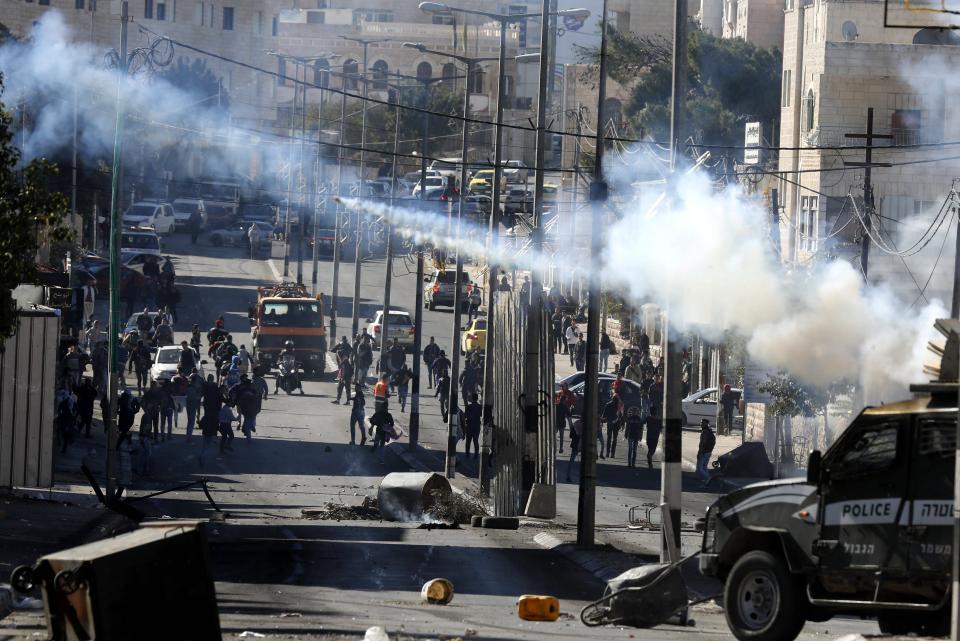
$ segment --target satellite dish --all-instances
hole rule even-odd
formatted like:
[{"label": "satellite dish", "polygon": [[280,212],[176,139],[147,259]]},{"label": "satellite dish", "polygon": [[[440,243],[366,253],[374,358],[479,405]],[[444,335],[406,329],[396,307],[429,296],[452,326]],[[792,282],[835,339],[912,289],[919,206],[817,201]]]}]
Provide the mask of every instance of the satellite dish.
[{"label": "satellite dish", "polygon": [[917,32],[913,38],[913,44],[939,45],[956,46],[960,45],[960,37],[952,29],[936,28],[924,28]]},{"label": "satellite dish", "polygon": [[854,22],[847,20],[842,25],[842,34],[845,41],[850,42],[855,41],[859,36],[858,30],[856,25]]}]

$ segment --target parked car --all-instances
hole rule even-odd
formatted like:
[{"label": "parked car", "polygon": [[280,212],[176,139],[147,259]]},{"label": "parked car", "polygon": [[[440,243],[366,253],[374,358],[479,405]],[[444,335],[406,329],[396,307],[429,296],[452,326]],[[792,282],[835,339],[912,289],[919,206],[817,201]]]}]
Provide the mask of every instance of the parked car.
[{"label": "parked car", "polygon": [[158,234],[171,234],[175,226],[175,219],[173,207],[167,203],[152,201],[141,201],[131,205],[122,215],[122,225],[132,227],[151,228]]},{"label": "parked car", "polygon": [[[425,185],[428,190],[431,188],[442,188],[446,187],[446,178],[437,174],[427,176]],[[418,196],[421,191],[424,187],[418,179],[410,195]]]},{"label": "parked car", "polygon": [[502,174],[508,183],[523,183],[526,181],[528,173],[528,167],[520,160],[507,160],[503,169]]},{"label": "parked car", "polygon": [[[492,187],[494,176],[494,169],[481,169],[475,173],[469,182],[469,191],[472,193],[488,193],[492,191]],[[501,176],[501,191],[505,190],[507,183],[506,179]]]},{"label": "parked car", "polygon": [[[625,403],[639,403],[641,395],[641,390],[640,385],[629,379],[622,379],[623,386],[621,397]],[[599,403],[598,408],[602,409],[605,404],[610,400],[612,392],[612,387],[615,377],[604,377],[598,377],[598,391]],[[581,382],[575,385],[570,387],[576,398],[573,410],[573,414],[578,415],[582,415],[584,408],[584,397],[585,381],[581,379]]]},{"label": "parked car", "polygon": [[135,228],[126,229],[121,232],[121,239],[120,248],[121,254],[125,253],[134,254],[148,254],[156,256],[161,256],[161,243],[156,232],[151,228],[147,228],[133,227]]},{"label": "parked car", "polygon": [[205,203],[206,219],[205,227],[208,229],[220,229],[230,226],[234,221],[234,210],[231,206],[220,203]]},{"label": "parked car", "polygon": [[174,200],[173,206],[175,229],[186,229],[189,227],[190,219],[195,212],[199,212],[201,217],[202,225],[205,225],[207,216],[203,200],[195,198],[179,198]]},{"label": "parked car", "polygon": [[487,324],[485,318],[474,318],[463,330],[461,336],[461,353],[465,354],[477,348],[485,349]]},{"label": "parked car", "polygon": [[268,223],[255,221],[242,221],[232,225],[228,228],[215,230],[208,235],[208,239],[211,245],[216,246],[247,246],[249,242],[249,230],[251,226],[254,226],[260,242],[269,242],[273,236],[274,226]]},{"label": "parked car", "polygon": [[269,223],[273,224],[277,216],[277,207],[266,203],[250,203],[241,205],[239,213],[240,220],[247,221],[253,221]]},{"label": "parked car", "polygon": [[504,205],[506,213],[511,214],[531,212],[533,207],[533,196],[532,192],[522,187],[510,187],[506,192]]},{"label": "parked car", "polygon": [[[317,253],[319,257],[333,257],[335,248],[336,234],[336,229],[329,229],[321,228],[317,230]],[[307,238],[307,245],[311,258],[313,253],[314,240],[311,229],[307,231],[311,234]]]},{"label": "parked car", "polygon": [[[453,307],[455,296],[455,270],[449,270],[442,272],[435,270],[432,275],[424,277],[425,283],[423,305],[430,310],[434,310],[437,305]],[[468,310],[468,298],[467,294],[471,283],[468,271],[461,271],[461,296],[463,312]]]},{"label": "parked car", "polygon": [[[405,349],[412,349],[415,336],[415,327],[409,313],[401,310],[391,310],[389,317],[388,340],[397,340]],[[374,317],[367,318],[368,326],[368,334],[373,337],[373,349],[379,349],[382,343],[383,310],[379,310]]]},{"label": "parked car", "polygon": [[[559,391],[561,384],[566,383],[570,389],[585,380],[586,375],[586,371],[577,371],[562,378],[556,381],[554,385],[554,392]],[[597,377],[604,378],[615,379],[615,375],[608,373],[599,372]]]},{"label": "parked car", "polygon": [[[176,374],[182,349],[178,344],[171,346],[166,346],[157,348],[149,374],[151,380],[161,382],[169,379]],[[194,350],[198,373],[202,379],[206,379],[202,365],[208,362],[200,359],[200,355]]]},{"label": "parked car", "polygon": [[[712,387],[700,390],[689,395],[681,401],[682,409],[682,425],[688,425],[699,426],[702,419],[708,419],[712,428],[716,428],[716,419],[718,398],[717,393],[717,388]],[[734,411],[734,424],[742,423],[742,417],[739,413],[739,409]],[[742,394],[742,389],[732,388],[733,392],[737,395],[738,405]]]}]

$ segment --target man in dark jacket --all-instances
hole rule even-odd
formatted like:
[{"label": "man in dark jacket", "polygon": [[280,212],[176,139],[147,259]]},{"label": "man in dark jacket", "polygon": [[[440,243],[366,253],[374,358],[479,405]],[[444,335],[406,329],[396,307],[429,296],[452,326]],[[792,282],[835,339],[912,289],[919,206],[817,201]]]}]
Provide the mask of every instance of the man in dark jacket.
[{"label": "man in dark jacket", "polygon": [[189,225],[191,240],[191,244],[196,245],[202,226],[202,216],[198,208],[191,213],[189,220]]},{"label": "man in dark jacket", "polygon": [[89,438],[93,415],[94,406],[98,393],[90,378],[84,377],[74,391],[77,398],[77,403],[79,418],[79,430],[83,432],[86,437]]},{"label": "man in dark jacket", "polygon": [[481,431],[482,419],[482,408],[478,402],[479,396],[475,392],[469,396],[464,398],[470,399],[464,410],[463,416],[464,420],[465,452],[465,456],[469,456],[471,442],[474,446],[474,458],[479,458],[479,439]]},{"label": "man in dark jacket", "polygon": [[433,371],[433,365],[440,354],[440,348],[435,342],[435,338],[431,336],[428,344],[423,350],[423,361],[427,367],[428,377],[428,388],[432,389],[436,380]]},{"label": "man in dark jacket", "polygon": [[239,383],[230,390],[230,401],[232,405],[236,406],[242,419],[241,430],[248,441],[252,439],[252,432],[256,432],[256,417],[261,408],[261,397],[258,391],[253,386],[246,374],[241,374]]},{"label": "man in dark jacket", "polygon": [[708,487],[712,479],[708,467],[712,453],[716,443],[716,437],[710,426],[709,419],[701,419],[701,430],[698,449],[696,471],[702,480],[702,488]]}]

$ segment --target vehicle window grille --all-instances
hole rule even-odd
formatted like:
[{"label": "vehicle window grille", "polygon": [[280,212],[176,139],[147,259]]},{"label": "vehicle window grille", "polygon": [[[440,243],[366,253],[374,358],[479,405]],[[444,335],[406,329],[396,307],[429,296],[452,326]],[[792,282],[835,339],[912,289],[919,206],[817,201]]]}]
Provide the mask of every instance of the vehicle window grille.
[{"label": "vehicle window grille", "polygon": [[928,420],[920,421],[920,430],[918,442],[918,450],[920,455],[931,455],[945,458],[954,456],[956,448],[956,424],[951,422],[939,420]]}]

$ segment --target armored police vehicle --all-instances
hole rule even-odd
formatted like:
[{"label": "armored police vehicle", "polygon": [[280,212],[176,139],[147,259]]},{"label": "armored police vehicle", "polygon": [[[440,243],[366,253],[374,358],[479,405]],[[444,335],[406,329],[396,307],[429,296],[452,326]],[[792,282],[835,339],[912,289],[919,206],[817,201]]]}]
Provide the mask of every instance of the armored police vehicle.
[{"label": "armored police vehicle", "polygon": [[[701,572],[723,580],[727,623],[740,641],[792,641],[807,621],[824,621],[838,614],[876,616],[882,632],[896,634],[917,633],[935,636],[949,633],[952,551],[954,472],[958,408],[956,362],[941,365],[941,382],[911,387],[914,399],[865,409],[824,454],[812,452],[806,479],[788,479],[753,484],[722,497],[707,510],[700,562]],[[957,354],[957,334],[951,333],[946,353]]]}]

